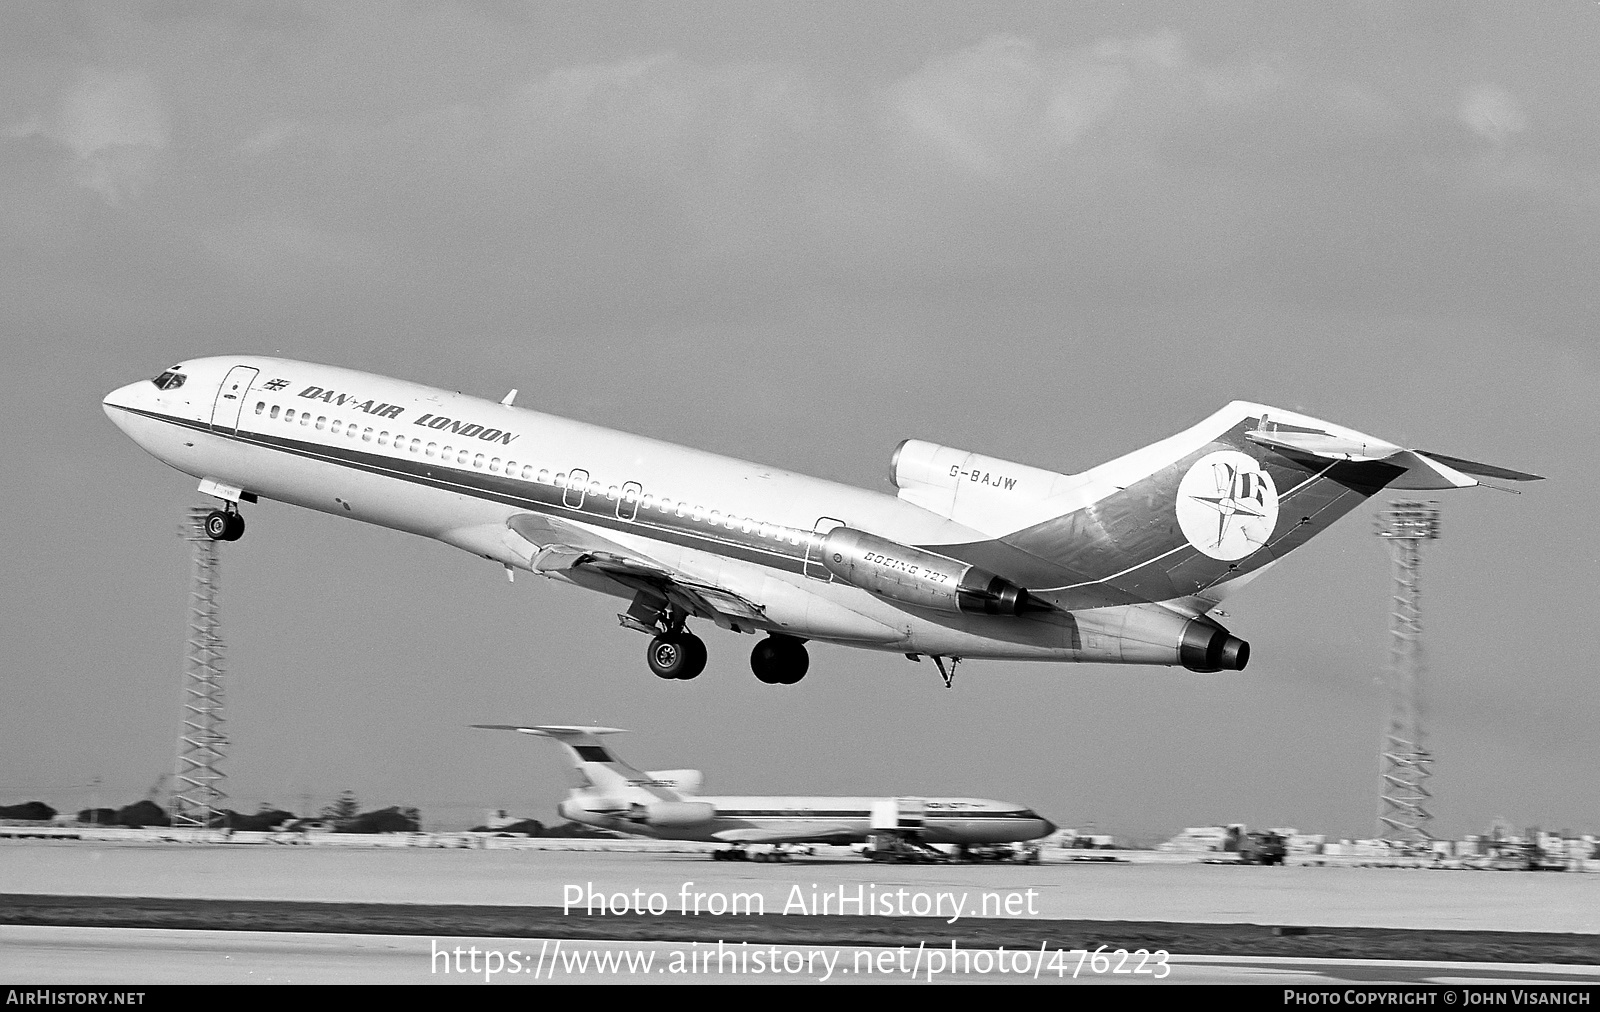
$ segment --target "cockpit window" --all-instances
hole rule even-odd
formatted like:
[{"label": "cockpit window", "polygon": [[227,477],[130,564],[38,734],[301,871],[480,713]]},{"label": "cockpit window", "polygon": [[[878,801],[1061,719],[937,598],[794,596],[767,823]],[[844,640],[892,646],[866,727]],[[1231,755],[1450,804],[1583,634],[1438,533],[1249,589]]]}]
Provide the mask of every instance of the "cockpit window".
[{"label": "cockpit window", "polygon": [[160,390],[171,390],[182,386],[186,379],[186,375],[170,369],[163,372],[151,381]]}]

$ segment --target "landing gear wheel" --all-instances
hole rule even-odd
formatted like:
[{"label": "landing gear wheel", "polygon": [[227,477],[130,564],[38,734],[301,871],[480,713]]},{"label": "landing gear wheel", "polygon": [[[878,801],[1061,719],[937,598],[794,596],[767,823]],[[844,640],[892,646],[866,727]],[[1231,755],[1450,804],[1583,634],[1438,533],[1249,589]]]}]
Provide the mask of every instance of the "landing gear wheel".
[{"label": "landing gear wheel", "polygon": [[768,684],[795,684],[803,678],[809,668],[809,658],[802,641],[789,637],[774,634],[758,643],[751,653],[751,667],[759,681]]},{"label": "landing gear wheel", "polygon": [[681,680],[690,680],[702,673],[708,663],[708,654],[705,644],[700,638],[686,632],[679,635],[684,649],[688,655],[686,669],[677,676]]},{"label": "landing gear wheel", "polygon": [[205,516],[203,525],[205,534],[213,541],[234,540],[228,536],[234,528],[230,518],[231,515],[220,510],[212,510]]},{"label": "landing gear wheel", "polygon": [[244,532],[244,522],[242,516],[230,510],[212,510],[204,517],[203,528],[207,537],[214,541],[238,541]]},{"label": "landing gear wheel", "polygon": [[702,640],[687,632],[661,634],[652,639],[647,652],[647,662],[652,672],[663,679],[689,680],[699,675],[707,664],[707,652]]}]

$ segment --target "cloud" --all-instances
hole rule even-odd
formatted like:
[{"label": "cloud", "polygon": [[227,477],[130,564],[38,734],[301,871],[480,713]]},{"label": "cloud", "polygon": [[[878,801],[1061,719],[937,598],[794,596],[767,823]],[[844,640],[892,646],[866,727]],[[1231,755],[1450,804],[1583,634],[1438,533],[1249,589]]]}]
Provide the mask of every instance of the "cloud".
[{"label": "cloud", "polygon": [[[1553,187],[1581,162],[1559,140],[1548,92],[1514,79],[1464,90],[1456,67],[1422,101],[1409,84],[1263,36],[1223,42],[1204,31],[1095,30],[960,36],[960,42],[892,48],[854,74],[798,50],[734,49],[651,35],[626,46],[543,47],[471,20],[458,27],[453,57],[397,77],[384,68],[435,43],[414,24],[380,47],[360,40],[369,26],[219,38],[209,25],[189,25],[180,46],[166,25],[142,49],[94,64],[139,71],[56,69],[16,111],[14,132],[51,138],[14,154],[44,180],[66,159],[81,203],[139,200],[147,221],[216,236],[194,252],[242,285],[341,277],[365,285],[364,263],[382,264],[381,276],[503,289],[576,314],[621,285],[638,305],[820,287],[881,293],[967,284],[985,291],[1141,291],[1140,298],[1179,298],[1236,284],[1308,299],[1370,293],[1428,305],[1451,281],[1428,285],[1416,249],[1465,248],[1460,208],[1490,186],[1509,197],[1594,199],[1591,178]],[[183,192],[150,185],[182,169]]]},{"label": "cloud", "polygon": [[1479,137],[1497,146],[1505,146],[1515,135],[1527,130],[1529,120],[1514,96],[1499,85],[1489,84],[1466,90],[1458,107],[1457,118]]},{"label": "cloud", "polygon": [[608,167],[652,177],[667,175],[686,181],[706,172],[734,172],[770,149],[810,135],[819,125],[820,92],[804,77],[776,64],[706,64],[663,53],[636,60],[568,66],[535,76],[488,106],[489,126],[499,156],[515,164],[583,153],[601,159]]},{"label": "cloud", "polygon": [[135,197],[150,179],[159,153],[169,145],[170,131],[166,109],[155,86],[145,74],[109,72],[91,68],[82,72],[77,81],[60,96],[56,109],[47,116],[36,115],[8,131],[13,137],[44,136],[67,148],[71,153],[70,172],[75,182],[99,194],[110,205]]},{"label": "cloud", "polygon": [[1018,38],[991,38],[982,44],[930,62],[922,70],[894,84],[889,91],[890,123],[939,153],[952,164],[980,173],[994,173],[1020,154],[1051,154],[1071,144],[1105,118],[1130,83],[1130,70],[1114,53],[1105,58],[1074,59],[1041,51],[1032,41]]},{"label": "cloud", "polygon": [[1553,197],[1572,204],[1600,206],[1600,175],[1584,162],[1564,156],[1560,144],[1539,144],[1517,139],[1530,128],[1530,119],[1515,95],[1497,84],[1487,84],[1464,90],[1457,111],[1457,120],[1486,144],[1453,170],[1454,175],[1469,192],[1495,191]]},{"label": "cloud", "polygon": [[889,128],[942,156],[951,165],[989,177],[1017,167],[1056,158],[1099,132],[1140,130],[1160,135],[1178,114],[1210,108],[1244,106],[1281,89],[1283,81],[1272,59],[1255,59],[1244,63],[1208,65],[1192,60],[1183,37],[1171,31],[1148,36],[1104,39],[1086,47],[1048,49],[1027,38],[997,37],[932,61],[887,89]]}]

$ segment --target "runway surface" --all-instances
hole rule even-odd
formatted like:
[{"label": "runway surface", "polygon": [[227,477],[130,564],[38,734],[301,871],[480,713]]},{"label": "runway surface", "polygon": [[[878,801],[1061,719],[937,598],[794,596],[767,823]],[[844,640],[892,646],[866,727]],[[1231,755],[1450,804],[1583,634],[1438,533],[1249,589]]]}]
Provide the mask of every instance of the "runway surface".
[{"label": "runway surface", "polygon": [[121,844],[0,840],[0,893],[366,902],[560,906],[573,889],[609,897],[660,894],[672,910],[684,907],[685,896],[758,892],[772,913],[796,899],[867,886],[883,891],[967,893],[975,904],[986,894],[1019,898],[1006,917],[1600,933],[1600,875],[1305,867],[1275,868],[1189,864],[902,865],[885,866],[854,859],[805,859],[783,864],[712,862],[702,855],[589,852],[330,848],[268,845]]},{"label": "runway surface", "polygon": [[1600,986],[1600,968],[1547,965],[1170,955],[1110,960],[1098,968],[1077,953],[979,950],[760,945],[654,942],[573,942],[533,938],[427,938],[415,936],[0,926],[0,984],[146,985],[188,983],[432,984],[731,983],[1119,983],[1134,986],[1202,983],[1341,986],[1351,984],[1569,984],[1586,989]]}]

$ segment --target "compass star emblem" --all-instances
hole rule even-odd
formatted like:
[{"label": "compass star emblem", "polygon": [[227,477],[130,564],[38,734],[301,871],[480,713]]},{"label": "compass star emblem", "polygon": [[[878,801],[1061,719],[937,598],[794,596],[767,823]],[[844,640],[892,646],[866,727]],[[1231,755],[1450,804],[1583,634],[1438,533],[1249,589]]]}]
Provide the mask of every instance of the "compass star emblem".
[{"label": "compass star emblem", "polygon": [[1232,464],[1219,462],[1212,465],[1217,491],[1215,496],[1190,496],[1193,500],[1218,511],[1217,535],[1213,547],[1221,547],[1229,532],[1230,525],[1236,517],[1264,517],[1266,513],[1265,495],[1260,472],[1245,471]]},{"label": "compass star emblem", "polygon": [[1194,463],[1180,483],[1175,505],[1180,526],[1189,543],[1209,557],[1230,561],[1243,558],[1265,544],[1276,524],[1278,508],[1277,493],[1271,478],[1254,458],[1240,451],[1226,450],[1209,454]]}]

